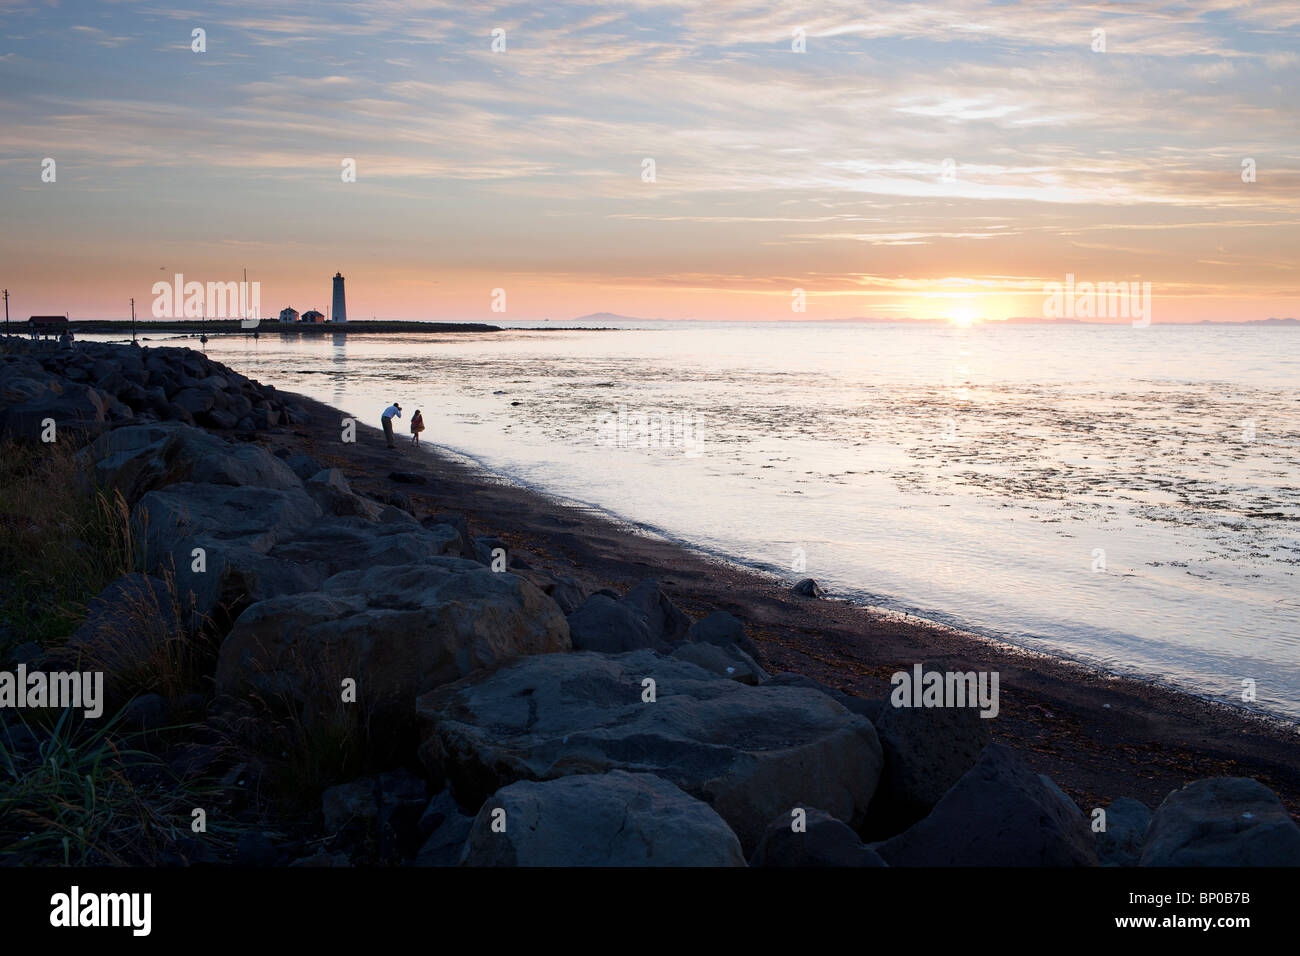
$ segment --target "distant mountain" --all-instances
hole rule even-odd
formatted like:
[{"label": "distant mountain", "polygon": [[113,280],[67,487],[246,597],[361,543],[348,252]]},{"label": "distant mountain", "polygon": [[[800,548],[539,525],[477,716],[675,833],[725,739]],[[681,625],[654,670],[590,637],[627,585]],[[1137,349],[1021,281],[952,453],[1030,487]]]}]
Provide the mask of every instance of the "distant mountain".
[{"label": "distant mountain", "polygon": [[577,317],[572,320],[574,322],[652,322],[663,321],[659,319],[651,319],[640,317],[633,317],[607,312],[599,312]]}]

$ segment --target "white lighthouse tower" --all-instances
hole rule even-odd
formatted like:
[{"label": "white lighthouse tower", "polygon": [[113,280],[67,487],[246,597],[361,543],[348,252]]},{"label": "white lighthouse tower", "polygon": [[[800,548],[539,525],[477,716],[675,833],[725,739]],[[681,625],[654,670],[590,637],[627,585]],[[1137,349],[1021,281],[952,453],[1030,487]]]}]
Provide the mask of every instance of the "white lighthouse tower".
[{"label": "white lighthouse tower", "polygon": [[344,286],[344,278],[339,272],[333,278],[332,322],[338,323],[347,321]]}]

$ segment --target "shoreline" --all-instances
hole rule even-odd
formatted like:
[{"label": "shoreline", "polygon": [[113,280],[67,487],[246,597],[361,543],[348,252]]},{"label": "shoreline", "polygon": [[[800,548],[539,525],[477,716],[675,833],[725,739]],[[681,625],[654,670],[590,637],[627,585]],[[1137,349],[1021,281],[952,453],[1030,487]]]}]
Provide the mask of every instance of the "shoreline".
[{"label": "shoreline", "polygon": [[[279,391],[310,411],[310,423],[265,436],[269,448],[311,454],[341,471],[360,494],[403,491],[426,512],[462,512],[476,534],[497,536],[531,567],[574,577],[587,589],[626,591],[645,578],[654,578],[677,605],[693,617],[723,609],[744,620],[767,668],[804,674],[843,691],[874,700],[888,696],[890,675],[919,661],[962,671],[997,670],[1001,676],[1002,713],[992,723],[993,738],[1014,747],[1037,772],[1049,774],[1086,811],[1126,795],[1156,807],[1170,791],[1205,776],[1251,776],[1273,789],[1292,815],[1300,815],[1300,750],[1296,727],[1283,717],[1251,711],[1199,697],[1156,680],[1109,673],[1090,664],[1051,655],[909,615],[832,598],[801,598],[773,573],[746,567],[611,515],[591,505],[563,500],[494,474],[468,456],[427,442],[416,452],[402,434],[396,450],[385,448],[380,430],[359,417],[358,443],[343,446],[335,421],[352,414],[298,393]],[[394,470],[409,470],[418,461],[423,483],[396,483],[387,476]],[[438,432],[435,419],[426,435]]]}]

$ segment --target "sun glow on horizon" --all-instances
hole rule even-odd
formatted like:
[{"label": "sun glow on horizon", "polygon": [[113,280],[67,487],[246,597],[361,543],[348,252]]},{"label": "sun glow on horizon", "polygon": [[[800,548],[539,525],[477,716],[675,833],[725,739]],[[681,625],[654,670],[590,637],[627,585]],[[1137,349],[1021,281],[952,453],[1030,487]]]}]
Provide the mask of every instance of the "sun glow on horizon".
[{"label": "sun glow on horizon", "polygon": [[978,311],[972,308],[959,308],[949,313],[948,319],[952,324],[963,327],[967,327],[981,321],[981,316]]}]

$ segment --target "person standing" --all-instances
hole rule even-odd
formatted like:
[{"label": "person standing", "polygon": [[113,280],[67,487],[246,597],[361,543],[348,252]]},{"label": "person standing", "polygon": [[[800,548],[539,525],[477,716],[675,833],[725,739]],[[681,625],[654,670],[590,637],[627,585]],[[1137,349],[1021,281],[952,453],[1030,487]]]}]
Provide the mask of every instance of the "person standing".
[{"label": "person standing", "polygon": [[401,417],[401,408],[399,403],[395,402],[382,413],[382,424],[385,437],[388,448],[395,448],[393,428],[392,420],[394,416]]},{"label": "person standing", "polygon": [[417,409],[413,416],[410,424],[410,428],[412,435],[412,444],[418,445],[420,433],[426,428],[422,416],[421,411]]}]

